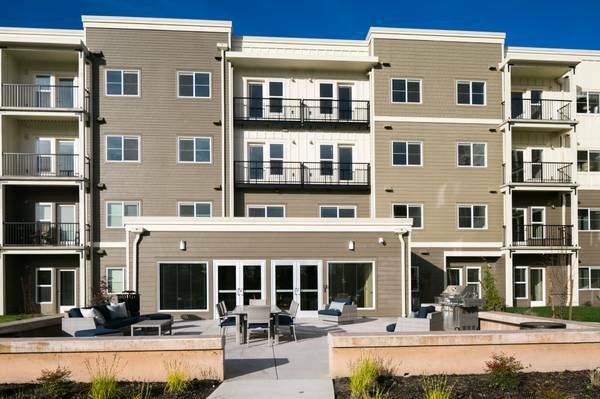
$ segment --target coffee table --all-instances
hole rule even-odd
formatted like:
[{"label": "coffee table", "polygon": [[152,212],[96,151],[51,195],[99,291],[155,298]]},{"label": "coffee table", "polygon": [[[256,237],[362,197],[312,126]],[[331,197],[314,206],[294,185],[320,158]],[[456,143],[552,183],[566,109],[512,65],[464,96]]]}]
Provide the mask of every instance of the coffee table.
[{"label": "coffee table", "polygon": [[164,335],[167,330],[170,336],[172,333],[172,320],[167,319],[165,320],[144,320],[135,324],[131,325],[131,336],[135,336],[134,335],[135,330],[139,330],[141,331],[150,329],[156,329],[159,336]]}]

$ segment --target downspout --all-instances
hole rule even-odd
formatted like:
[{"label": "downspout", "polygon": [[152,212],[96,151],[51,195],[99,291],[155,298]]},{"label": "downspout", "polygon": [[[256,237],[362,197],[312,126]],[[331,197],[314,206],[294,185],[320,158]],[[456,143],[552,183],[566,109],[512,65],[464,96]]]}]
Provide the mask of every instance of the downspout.
[{"label": "downspout", "polygon": [[222,174],[221,179],[222,201],[222,216],[225,217],[226,198],[225,177],[227,162],[225,148],[226,150],[225,135],[226,130],[225,113],[225,99],[226,95],[225,84],[225,77],[226,69],[225,54],[229,47],[228,43],[218,43],[216,47],[220,50],[221,58],[221,129],[221,142]]},{"label": "downspout", "polygon": [[[132,290],[137,292],[137,287],[138,265],[138,247],[141,236],[147,231],[141,227],[136,227],[131,230],[135,235],[132,248],[133,253],[132,258],[132,262],[133,272],[131,288]],[[128,256],[129,259],[129,253]]]},{"label": "downspout", "polygon": [[407,317],[406,308],[406,294],[405,265],[406,261],[405,252],[405,243],[403,237],[403,233],[398,233],[398,237],[400,241],[402,257],[401,258],[401,271],[402,291],[401,314],[402,317]]}]

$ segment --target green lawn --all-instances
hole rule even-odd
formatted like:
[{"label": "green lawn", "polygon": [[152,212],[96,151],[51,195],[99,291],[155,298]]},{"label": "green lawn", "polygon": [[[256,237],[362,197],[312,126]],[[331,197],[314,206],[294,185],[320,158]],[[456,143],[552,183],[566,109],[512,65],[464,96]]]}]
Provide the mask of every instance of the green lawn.
[{"label": "green lawn", "polygon": [[42,316],[39,314],[20,314],[18,315],[0,315],[0,323],[9,322],[25,319]]},{"label": "green lawn", "polygon": [[[577,321],[600,322],[600,307],[584,306],[573,307],[573,320]],[[545,317],[552,317],[552,312],[551,307],[536,307],[532,308],[520,307],[515,307],[511,308],[507,308],[506,311],[512,313],[526,314]],[[561,318],[564,319],[568,319],[568,308],[565,308]]]}]

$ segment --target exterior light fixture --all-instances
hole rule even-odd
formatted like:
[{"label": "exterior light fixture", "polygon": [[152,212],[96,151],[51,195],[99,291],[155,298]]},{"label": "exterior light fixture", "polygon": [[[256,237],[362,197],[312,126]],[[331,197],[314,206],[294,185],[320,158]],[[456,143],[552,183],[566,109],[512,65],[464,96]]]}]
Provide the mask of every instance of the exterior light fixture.
[{"label": "exterior light fixture", "polygon": [[392,192],[394,191],[392,187],[391,186],[387,186],[386,188],[385,186],[385,192]]},{"label": "exterior light fixture", "polygon": [[353,240],[349,240],[351,241],[348,241],[348,250],[353,251],[355,250],[355,242]]},{"label": "exterior light fixture", "polygon": [[383,246],[387,245],[386,244],[386,242],[384,238],[383,237],[379,237],[378,239],[378,243]]},{"label": "exterior light fixture", "polygon": [[185,251],[187,246],[187,242],[184,240],[180,240],[179,244],[179,248],[181,251]]}]

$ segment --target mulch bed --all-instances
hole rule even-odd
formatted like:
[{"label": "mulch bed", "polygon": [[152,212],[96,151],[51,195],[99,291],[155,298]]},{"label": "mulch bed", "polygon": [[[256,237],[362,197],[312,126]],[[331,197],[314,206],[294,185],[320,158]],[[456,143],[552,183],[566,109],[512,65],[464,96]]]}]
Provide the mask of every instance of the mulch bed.
[{"label": "mulch bed", "polygon": [[[563,393],[562,398],[585,399],[600,399],[600,388],[591,386],[589,372],[583,371],[579,372],[541,373],[522,373],[520,387],[514,392],[504,392],[489,385],[486,375],[458,375],[448,376],[448,382],[455,385],[451,395],[452,399],[545,399],[551,396],[542,396],[539,392],[548,392],[553,388]],[[406,377],[379,377],[378,382],[380,386],[389,399],[423,399],[423,392],[421,388],[421,377],[408,376]],[[348,378],[334,379],[335,398],[351,398]],[[552,395],[552,399],[562,397]]]},{"label": "mulch bed", "polygon": [[[220,381],[200,380],[192,380],[186,390],[176,395],[170,394],[164,392],[165,383],[147,383],[150,387],[150,398],[183,399],[206,399],[219,385]],[[0,399],[16,398],[20,399],[41,398],[46,397],[38,384],[0,384]],[[119,382],[119,398],[132,398],[141,391],[142,383]],[[88,399],[90,384],[72,383],[70,392],[64,398],[83,399]]]}]

